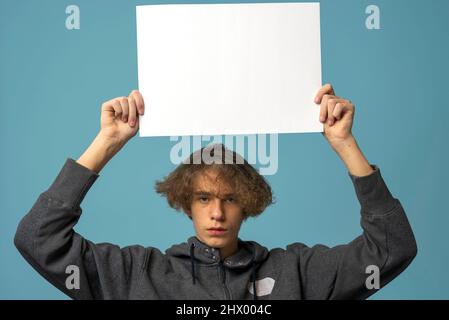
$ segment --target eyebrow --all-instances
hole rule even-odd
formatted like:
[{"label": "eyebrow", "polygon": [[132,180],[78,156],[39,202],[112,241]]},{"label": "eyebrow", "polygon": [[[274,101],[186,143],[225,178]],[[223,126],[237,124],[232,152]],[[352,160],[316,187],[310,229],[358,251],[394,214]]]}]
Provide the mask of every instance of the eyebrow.
[{"label": "eyebrow", "polygon": [[[205,191],[199,190],[194,192],[195,195],[205,195],[209,196],[214,195],[215,197],[215,194]],[[236,194],[232,193],[228,193],[223,195],[225,197],[235,196],[234,195]]]}]

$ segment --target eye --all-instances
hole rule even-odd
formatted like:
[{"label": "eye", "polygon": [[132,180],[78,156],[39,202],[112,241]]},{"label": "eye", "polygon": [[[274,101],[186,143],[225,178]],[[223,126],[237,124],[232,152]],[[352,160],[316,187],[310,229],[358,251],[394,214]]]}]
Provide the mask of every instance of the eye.
[{"label": "eye", "polygon": [[209,198],[205,196],[201,196],[198,198],[201,203],[207,203],[208,199]]},{"label": "eye", "polygon": [[234,203],[235,201],[235,199],[233,198],[228,198],[225,200],[229,203]]}]

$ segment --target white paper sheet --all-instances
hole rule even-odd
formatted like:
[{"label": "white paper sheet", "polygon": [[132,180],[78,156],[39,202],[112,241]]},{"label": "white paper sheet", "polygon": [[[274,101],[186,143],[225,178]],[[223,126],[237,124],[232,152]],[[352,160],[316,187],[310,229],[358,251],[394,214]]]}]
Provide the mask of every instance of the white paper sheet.
[{"label": "white paper sheet", "polygon": [[138,67],[139,89],[145,100],[146,108],[145,115],[140,117],[139,136],[223,135],[307,132],[322,132],[323,126],[319,121],[319,107],[312,101],[321,84],[320,14],[319,3],[253,3],[249,4],[189,4],[145,5],[136,7]]}]

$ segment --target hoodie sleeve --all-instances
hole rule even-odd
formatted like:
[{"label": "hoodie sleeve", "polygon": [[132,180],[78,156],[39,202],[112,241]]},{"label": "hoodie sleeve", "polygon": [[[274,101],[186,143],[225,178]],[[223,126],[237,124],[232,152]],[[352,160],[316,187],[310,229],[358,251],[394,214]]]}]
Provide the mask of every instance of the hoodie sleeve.
[{"label": "hoodie sleeve", "polygon": [[[372,165],[374,172],[368,176],[358,177],[349,174],[354,186],[356,194],[361,206],[361,226],[364,232],[358,237],[349,243],[331,248],[321,245],[308,247],[300,243],[295,243],[287,246],[287,251],[294,255],[298,265],[302,292],[306,299],[364,299],[375,293],[377,289],[372,287],[375,283],[376,270],[379,270],[379,279],[380,289],[401,273],[411,262],[417,254],[417,247],[413,233],[401,203],[392,196],[385,183],[377,166]],[[371,285],[369,290],[366,284]]]},{"label": "hoodie sleeve", "polygon": [[14,240],[15,245],[24,258],[45,278],[59,289],[72,298],[77,299],[128,299],[130,285],[139,280],[145,260],[149,250],[139,246],[133,246],[122,248],[109,243],[95,244],[84,238],[73,230],[82,212],[80,205],[87,192],[98,177],[96,173],[79,164],[75,160],[68,158],[59,174],[48,190],[40,194],[30,211],[21,221],[16,232]]}]

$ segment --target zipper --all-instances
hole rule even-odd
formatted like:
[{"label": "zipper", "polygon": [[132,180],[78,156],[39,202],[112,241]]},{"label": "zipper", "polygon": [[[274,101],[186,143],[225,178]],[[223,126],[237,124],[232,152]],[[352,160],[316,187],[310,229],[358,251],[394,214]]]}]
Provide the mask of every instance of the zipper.
[{"label": "zipper", "polygon": [[225,290],[225,295],[227,300],[230,300],[230,293],[228,287],[226,285],[226,271],[224,265],[222,261],[220,261],[219,265],[221,272],[222,283],[223,287]]}]

